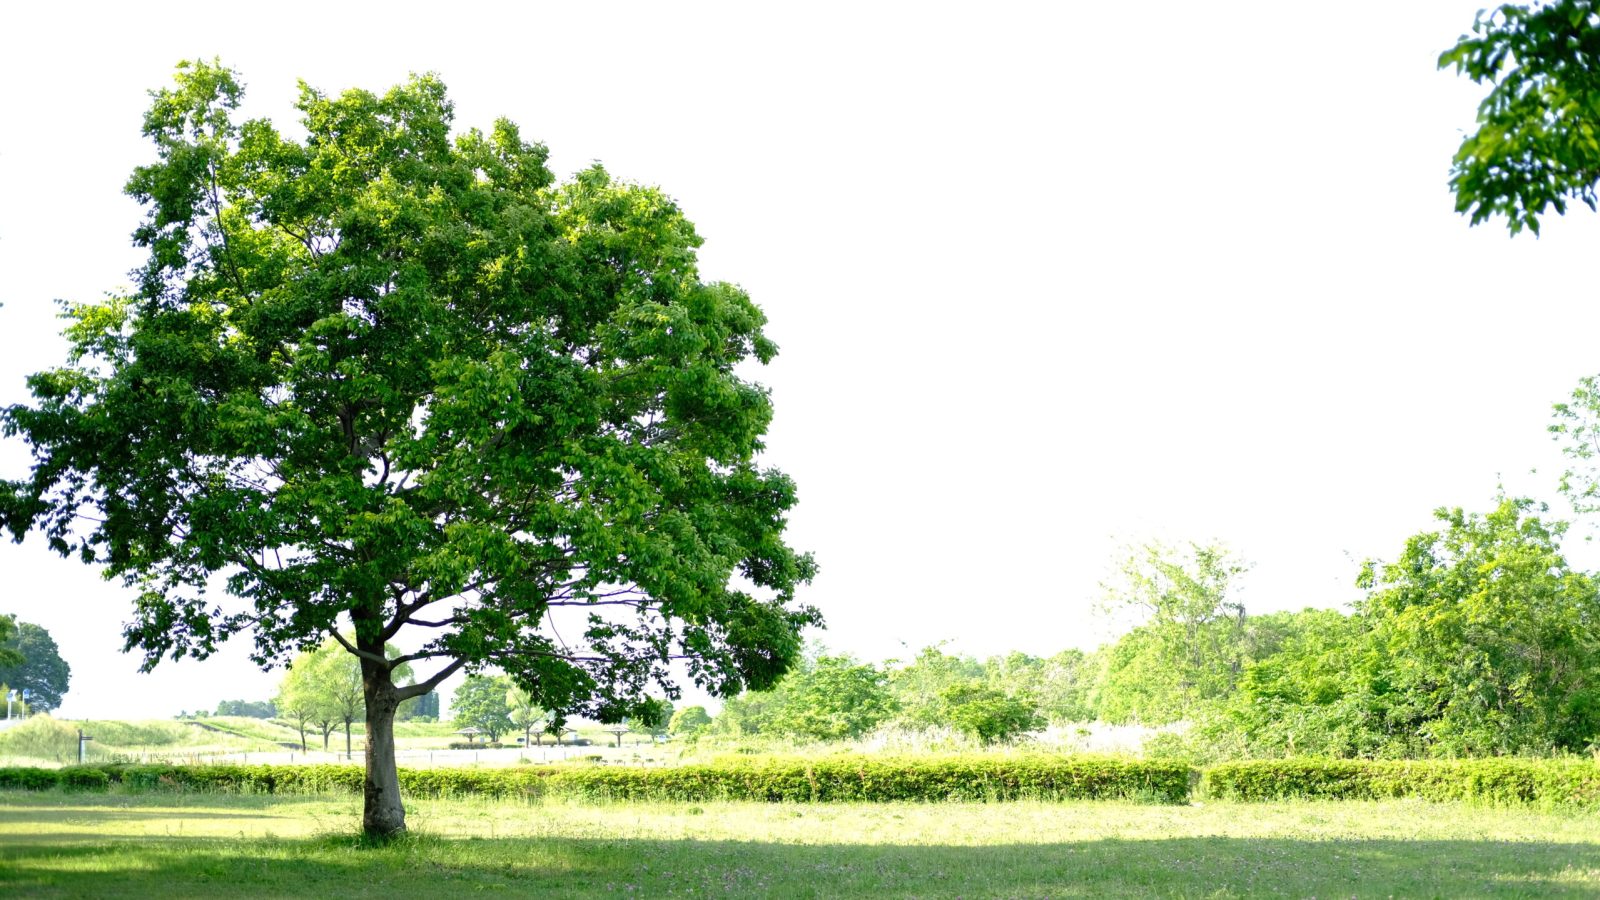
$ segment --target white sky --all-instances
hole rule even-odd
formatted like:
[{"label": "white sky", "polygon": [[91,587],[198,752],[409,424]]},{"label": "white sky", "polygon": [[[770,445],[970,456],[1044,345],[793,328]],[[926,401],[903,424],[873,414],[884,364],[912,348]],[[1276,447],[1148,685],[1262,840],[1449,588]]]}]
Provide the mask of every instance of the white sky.
[{"label": "white sky", "polygon": [[[1545,432],[1549,406],[1600,365],[1592,260],[1600,219],[1584,210],[1513,241],[1499,223],[1471,230],[1453,210],[1447,167],[1481,92],[1433,62],[1470,23],[1482,0],[1257,3],[792,5],[455,4],[272,4],[29,4],[8,9],[0,45],[0,404],[25,400],[22,377],[63,360],[51,298],[88,299],[122,286],[139,257],[127,240],[141,213],[120,191],[131,169],[151,157],[138,129],[148,89],[166,85],[179,58],[217,55],[244,74],[248,113],[289,122],[297,77],[326,90],[387,88],[411,71],[437,70],[450,87],[463,128],[509,116],[549,147],[560,175],[599,158],[617,175],[664,186],[704,235],[703,275],[742,283],[767,312],[782,356],[761,375],[777,402],[767,457],[801,485],[791,542],[817,553],[823,572],[804,596],[828,616],[827,645],[878,660],[940,640],[979,656],[1017,649],[1040,654],[1100,642],[1096,590],[1118,541],[1152,536],[1223,540],[1256,564],[1242,596],[1254,611],[1348,602],[1358,558],[1394,555],[1439,504],[1486,508],[1498,484],[1549,497],[1561,462]],[[49,629],[75,673],[62,715],[144,717],[271,695],[277,676],[256,672],[239,647],[206,663],[165,664],[147,677],[119,649],[129,592],[31,541],[0,545],[0,609]],[[0,441],[0,473],[24,474],[25,447]]]}]

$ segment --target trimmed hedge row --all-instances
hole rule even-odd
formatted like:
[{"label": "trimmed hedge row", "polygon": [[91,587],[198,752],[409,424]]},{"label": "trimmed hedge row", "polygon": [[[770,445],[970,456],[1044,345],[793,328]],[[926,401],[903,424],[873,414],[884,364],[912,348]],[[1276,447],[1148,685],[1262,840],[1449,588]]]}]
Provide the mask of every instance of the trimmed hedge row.
[{"label": "trimmed hedge row", "polygon": [[1438,801],[1474,800],[1498,803],[1543,803],[1600,805],[1600,763],[1578,759],[1489,758],[1465,760],[1405,760],[1383,761],[1306,759],[1234,762],[1216,765],[1205,771],[1203,790],[1207,795],[1224,799],[1266,801],[1292,798],[1358,800],[1410,797]]},{"label": "trimmed hedge row", "polygon": [[[772,802],[977,800],[1130,798],[1172,803],[1186,802],[1195,773],[1181,763],[1078,757],[996,757],[972,756],[913,759],[840,757],[817,760],[780,758],[667,768],[585,767],[400,769],[401,789],[412,796],[507,795],[670,801],[743,800]],[[116,783],[133,790],[190,790],[258,793],[359,793],[364,775],[360,767],[331,765],[134,765],[130,764],[43,769],[0,769],[0,787],[42,789],[58,786],[74,789],[102,789]]]},{"label": "trimmed hedge row", "polygon": [[[545,796],[595,799],[679,801],[741,800],[761,802],[1134,799],[1182,804],[1197,795],[1236,800],[1416,798],[1439,801],[1472,800],[1499,803],[1540,803],[1600,806],[1600,763],[1587,760],[1510,759],[1383,761],[1297,759],[1224,763],[1199,773],[1179,763],[1090,757],[970,756],[908,758],[844,756],[813,759],[769,758],[664,768],[558,766],[554,767],[401,769],[400,786],[410,796]],[[332,765],[119,765],[55,768],[0,768],[0,789],[105,790],[114,783],[130,790],[179,790],[295,794],[360,792],[363,776],[361,767]]]},{"label": "trimmed hedge row", "polygon": [[1183,763],[1103,758],[1028,756],[976,756],[901,758],[856,756],[809,759],[768,758],[725,764],[654,768],[610,768],[564,769],[550,776],[551,786],[562,794],[595,798],[675,800],[725,799],[776,802],[844,801],[917,801],[940,800],[999,801],[1021,799],[1140,799],[1170,803],[1185,803],[1191,790],[1192,771]]}]

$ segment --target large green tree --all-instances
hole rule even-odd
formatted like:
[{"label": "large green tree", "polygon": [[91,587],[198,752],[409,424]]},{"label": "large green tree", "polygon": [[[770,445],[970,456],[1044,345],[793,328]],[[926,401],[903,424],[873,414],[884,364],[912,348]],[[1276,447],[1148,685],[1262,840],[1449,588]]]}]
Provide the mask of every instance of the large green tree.
[{"label": "large green tree", "polygon": [[[699,279],[694,228],[661,190],[617,182],[596,165],[559,184],[546,165],[546,148],[525,141],[511,122],[457,133],[443,84],[420,75],[386,93],[300,91],[303,140],[263,120],[235,121],[243,90],[234,72],[214,63],[184,63],[172,87],[154,92],[143,126],[157,153],[127,184],[148,215],[133,237],[149,253],[132,294],[69,307],[67,364],[29,378],[35,401],[4,410],[3,429],[32,445],[32,474],[0,485],[0,520],[17,537],[38,528],[55,550],[101,566],[139,592],[125,639],[150,668],[166,657],[209,656],[223,640],[248,632],[263,667],[332,637],[361,662],[367,738],[363,830],[377,836],[405,830],[392,738],[396,706],[464,668],[499,667],[555,712],[615,721],[647,709],[649,688],[675,695],[674,664],[716,695],[772,685],[801,652],[800,630],[820,618],[793,598],[814,565],[782,540],[794,484],[754,461],[773,411],[767,391],[742,377],[740,364],[774,357],[761,312],[740,288]],[[393,678],[404,662],[435,668],[410,687]],[[388,640],[415,649],[395,659],[382,652]]]},{"label": "large green tree", "polygon": [[26,622],[17,622],[13,636],[0,642],[0,684],[29,691],[29,706],[37,712],[47,712],[58,708],[69,687],[71,671],[70,666],[60,655],[57,645],[45,628]]},{"label": "large green tree", "polygon": [[1452,754],[1485,755],[1582,751],[1600,736],[1600,585],[1590,575],[1572,568],[1559,548],[1562,525],[1544,521],[1532,501],[1505,499],[1484,516],[1450,508],[1437,511],[1443,528],[1411,537],[1394,563],[1366,565],[1360,583],[1372,591],[1360,609],[1384,660],[1374,673],[1386,689],[1385,716],[1390,725],[1416,733],[1427,747]]},{"label": "large green tree", "polygon": [[1451,68],[1490,89],[1478,109],[1476,130],[1465,136],[1454,160],[1451,178],[1458,211],[1469,214],[1473,225],[1503,214],[1513,235],[1525,228],[1538,233],[1540,216],[1552,209],[1560,215],[1572,199],[1596,209],[1596,183],[1600,181],[1600,44],[1600,8],[1594,0],[1557,0],[1539,3],[1505,5],[1479,12],[1471,31],[1439,57],[1440,68]]}]

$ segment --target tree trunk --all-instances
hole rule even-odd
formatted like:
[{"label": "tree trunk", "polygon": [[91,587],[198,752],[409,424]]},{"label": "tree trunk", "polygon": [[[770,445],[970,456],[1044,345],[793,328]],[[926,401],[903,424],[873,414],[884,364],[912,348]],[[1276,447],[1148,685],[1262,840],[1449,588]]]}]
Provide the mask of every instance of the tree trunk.
[{"label": "tree trunk", "polygon": [[364,794],[363,833],[369,837],[387,838],[406,832],[405,815],[399,789],[393,727],[399,703],[389,671],[377,664],[363,658],[362,662],[366,717],[366,740]]},{"label": "tree trunk", "polygon": [[346,755],[348,761],[352,758],[351,726],[353,721],[348,716],[345,720],[346,744]]}]

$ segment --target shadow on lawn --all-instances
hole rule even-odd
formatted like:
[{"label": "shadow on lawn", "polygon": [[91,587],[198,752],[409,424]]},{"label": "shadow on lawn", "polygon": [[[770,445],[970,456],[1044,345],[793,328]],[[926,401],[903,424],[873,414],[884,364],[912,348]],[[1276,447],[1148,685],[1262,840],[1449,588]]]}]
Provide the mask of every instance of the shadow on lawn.
[{"label": "shadow on lawn", "polygon": [[365,849],[349,835],[305,839],[133,839],[64,847],[22,839],[0,844],[0,894],[35,896],[315,896],[364,897],[451,896],[470,891],[493,891],[505,896],[697,895],[807,897],[869,896],[1030,897],[1181,896],[1594,896],[1600,892],[1600,845],[1520,842],[1359,840],[1308,841],[1214,837],[981,846],[913,845],[811,845],[695,840],[407,838],[389,846]]}]

